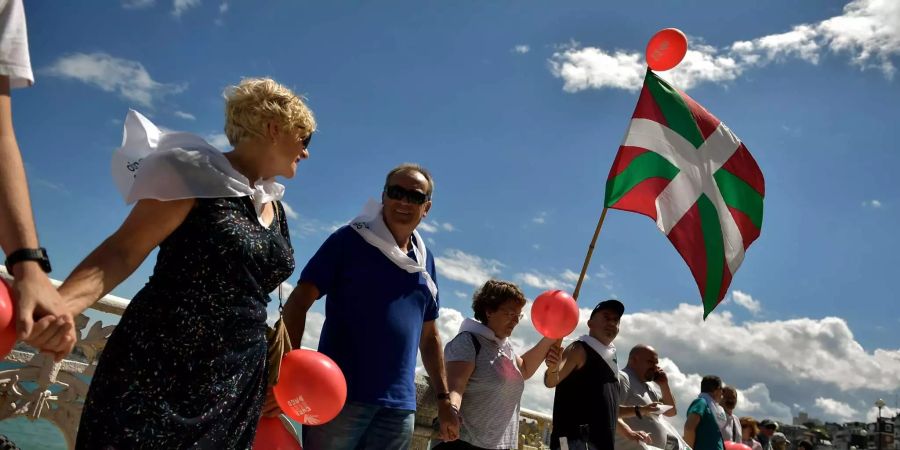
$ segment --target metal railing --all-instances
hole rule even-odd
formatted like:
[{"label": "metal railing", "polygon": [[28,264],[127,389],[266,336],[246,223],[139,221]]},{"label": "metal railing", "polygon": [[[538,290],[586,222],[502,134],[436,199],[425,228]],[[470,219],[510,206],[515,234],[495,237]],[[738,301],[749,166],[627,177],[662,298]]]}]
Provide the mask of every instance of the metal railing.
[{"label": "metal railing", "polygon": [[[89,378],[93,375],[99,356],[116,325],[105,325],[99,319],[86,329],[91,320],[82,313],[75,320],[78,340],[72,354],[58,364],[51,358],[20,344],[5,358],[5,362],[14,363],[16,367],[0,371],[0,420],[24,417],[31,421],[45,419],[60,428],[69,449],[73,449],[80,417],[89,384]],[[432,436],[431,422],[437,414],[433,393],[425,376],[416,379],[418,402],[414,440],[411,449],[427,449]],[[548,415],[521,408],[520,449],[527,450],[547,448],[544,443],[548,442],[552,418]],[[108,294],[90,307],[94,310],[121,317],[130,300]],[[0,277],[11,280],[6,268],[0,264]],[[51,279],[55,286],[59,286],[61,282]],[[521,431],[527,429],[533,432],[527,433]]]}]

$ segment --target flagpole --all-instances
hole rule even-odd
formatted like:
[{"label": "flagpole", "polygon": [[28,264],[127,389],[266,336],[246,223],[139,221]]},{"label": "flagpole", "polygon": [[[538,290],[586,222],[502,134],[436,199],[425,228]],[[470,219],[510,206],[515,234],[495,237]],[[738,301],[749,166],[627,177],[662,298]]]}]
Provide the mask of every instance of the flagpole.
[{"label": "flagpole", "polygon": [[595,246],[597,240],[605,218],[608,208],[604,207],[601,214],[586,255],[580,275],[572,297],[577,301],[579,293],[585,277]]},{"label": "flagpole", "polygon": [[[595,247],[596,242],[605,219],[608,208],[604,207],[601,214],[586,255],[580,275],[575,289],[573,293],[573,297],[577,303],[579,293]],[[564,339],[560,338],[554,344],[555,347],[560,348]]]}]

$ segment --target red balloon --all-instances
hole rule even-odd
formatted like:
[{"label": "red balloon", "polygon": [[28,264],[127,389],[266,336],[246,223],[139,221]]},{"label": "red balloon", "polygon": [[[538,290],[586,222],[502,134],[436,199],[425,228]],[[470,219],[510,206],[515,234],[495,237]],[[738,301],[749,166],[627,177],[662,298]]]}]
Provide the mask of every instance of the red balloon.
[{"label": "red balloon", "polygon": [[656,33],[649,41],[646,50],[646,59],[650,68],[657,71],[665,71],[673,68],[679,64],[685,56],[687,49],[687,39],[683,32],[675,28],[666,28]]},{"label": "red balloon", "polygon": [[532,305],[531,312],[532,321],[537,331],[545,337],[553,339],[560,339],[570,334],[577,326],[579,319],[579,310],[573,297],[561,290],[545,291],[537,297]]},{"label": "red balloon", "polygon": [[334,361],[324,354],[310,350],[298,349],[287,353],[283,358],[278,382],[273,389],[276,400],[281,409],[291,418],[305,425],[320,425],[332,420],[342,409],[347,397],[347,387],[345,378],[340,368]]},{"label": "red balloon", "polygon": [[725,450],[751,450],[753,449],[749,446],[740,442],[735,442],[728,440],[724,442],[724,446]]},{"label": "red balloon", "polygon": [[4,358],[11,352],[17,341],[17,335],[16,324],[14,318],[15,303],[12,289],[5,280],[0,279],[0,359]]},{"label": "red balloon", "polygon": [[262,417],[259,422],[255,438],[253,444],[253,450],[302,450],[302,446],[288,430],[278,417]]}]

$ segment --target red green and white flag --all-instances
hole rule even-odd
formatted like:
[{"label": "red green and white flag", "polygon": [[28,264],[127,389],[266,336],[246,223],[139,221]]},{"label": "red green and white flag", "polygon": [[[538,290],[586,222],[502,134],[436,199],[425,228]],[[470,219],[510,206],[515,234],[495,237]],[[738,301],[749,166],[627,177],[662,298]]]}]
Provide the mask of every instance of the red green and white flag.
[{"label": "red green and white flag", "polygon": [[728,127],[687,95],[673,87],[648,70],[628,131],[615,159],[606,184],[605,205],[610,208],[636,212],[651,217],[676,248],[690,268],[702,296],[705,319],[725,296],[733,276],[743,261],[746,250],[760,234],[763,214],[764,178],[757,164],[747,149]]}]

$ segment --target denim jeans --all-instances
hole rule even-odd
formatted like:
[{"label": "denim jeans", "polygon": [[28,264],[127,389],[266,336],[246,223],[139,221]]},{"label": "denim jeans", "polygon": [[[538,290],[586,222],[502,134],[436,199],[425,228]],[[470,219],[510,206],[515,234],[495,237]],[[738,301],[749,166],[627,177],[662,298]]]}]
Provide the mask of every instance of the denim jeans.
[{"label": "denim jeans", "polygon": [[411,444],[415,417],[415,411],[389,408],[370,404],[355,402],[347,402],[337,417],[324,425],[314,426],[303,426],[303,449],[308,450],[407,450]]}]

